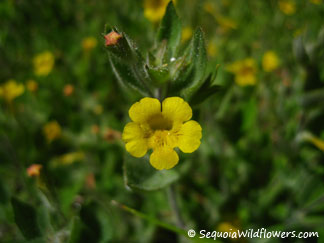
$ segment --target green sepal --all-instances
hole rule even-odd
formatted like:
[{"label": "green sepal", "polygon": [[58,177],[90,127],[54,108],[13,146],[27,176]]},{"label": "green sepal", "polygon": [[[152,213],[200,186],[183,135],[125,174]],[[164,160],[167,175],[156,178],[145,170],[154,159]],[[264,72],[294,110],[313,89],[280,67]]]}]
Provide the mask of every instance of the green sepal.
[{"label": "green sepal", "polygon": [[181,39],[181,22],[177,14],[174,6],[172,1],[170,1],[166,9],[165,15],[164,16],[161,22],[157,36],[157,43],[160,43],[164,41],[167,41],[167,48],[168,50],[167,55],[168,53],[167,58],[170,59],[171,57],[175,57],[177,53],[177,49],[180,43]]},{"label": "green sepal", "polygon": [[133,41],[123,32],[118,31],[117,28],[113,28],[105,34],[103,36],[107,35],[112,32],[115,32],[121,35],[116,44],[114,45],[105,46],[107,51],[116,57],[116,58],[121,59],[121,61],[126,63],[130,65],[136,63],[140,57],[136,47]]},{"label": "green sepal", "polygon": [[124,177],[125,185],[132,189],[146,191],[152,191],[161,189],[167,186],[176,181],[179,177],[179,173],[174,169],[170,170],[157,170],[150,165],[149,158],[149,154],[142,158],[137,158],[133,157],[127,153],[124,160]]},{"label": "green sepal", "polygon": [[30,240],[41,236],[41,231],[39,226],[37,213],[36,209],[32,206],[14,197],[11,199],[11,203],[13,208],[15,221],[20,230],[26,239]]},{"label": "green sepal", "polygon": [[145,65],[145,67],[152,81],[155,85],[159,86],[165,83],[170,78],[169,71],[168,67],[166,65],[159,67],[151,67],[147,65]]},{"label": "green sepal", "polygon": [[111,63],[112,70],[121,87],[129,90],[134,91],[144,96],[150,96],[151,92],[145,81],[141,75],[138,75],[139,70],[135,67],[138,65],[128,65],[121,62],[115,56],[111,55],[109,55],[110,65]]},{"label": "green sepal", "polygon": [[193,72],[188,79],[188,87],[183,90],[182,91],[182,95],[188,99],[193,95],[196,90],[198,90],[203,83],[205,79],[205,73],[207,66],[207,55],[205,45],[204,35],[202,29],[198,28],[195,32],[189,48],[189,56],[191,61],[192,69],[193,67]]},{"label": "green sepal", "polygon": [[174,73],[173,78],[170,85],[170,93],[178,93],[181,89],[181,96],[182,96],[189,100],[192,95],[200,88],[206,79],[205,78],[206,69],[207,65],[207,56],[205,46],[204,36],[202,31],[199,27],[195,32],[190,44],[184,53],[184,57],[179,59],[175,61],[174,66]]},{"label": "green sepal", "polygon": [[221,90],[221,86],[219,85],[213,85],[213,83],[217,76],[218,70],[219,65],[217,65],[213,72],[211,72],[203,83],[201,87],[191,96],[190,100],[190,104],[193,105],[198,105],[203,102],[207,99],[212,95],[219,92]]}]

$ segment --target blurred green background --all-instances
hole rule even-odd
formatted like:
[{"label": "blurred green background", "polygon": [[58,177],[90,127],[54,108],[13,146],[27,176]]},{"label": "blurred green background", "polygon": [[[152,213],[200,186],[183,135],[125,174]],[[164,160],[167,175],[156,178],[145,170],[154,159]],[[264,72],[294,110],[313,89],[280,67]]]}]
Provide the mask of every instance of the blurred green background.
[{"label": "blurred green background", "polygon": [[[104,25],[116,26],[134,40],[142,53],[153,47],[158,26],[168,0],[133,0],[123,1],[47,0],[41,1],[1,0],[0,8],[0,242],[184,242],[188,239],[160,224],[176,225],[175,213],[169,205],[166,190],[147,191],[135,190],[127,185],[127,175],[123,168],[125,151],[121,136],[124,125],[129,121],[128,108],[141,97],[125,94],[113,75],[104,45]],[[324,3],[320,0],[269,0],[265,1],[241,0],[177,0],[175,5],[182,22],[182,45],[188,44],[195,28],[201,26],[205,34],[210,69],[219,69],[215,84],[222,85],[221,90],[199,106],[193,107],[194,117],[203,128],[202,144],[197,152],[182,157],[178,167],[173,169],[179,176],[174,188],[180,213],[186,229],[225,231],[229,229],[252,229],[266,228],[270,230],[319,232],[321,238],[293,239],[266,238],[259,242],[323,242],[324,232],[324,20]],[[255,242],[259,239],[226,239],[225,242]]]}]

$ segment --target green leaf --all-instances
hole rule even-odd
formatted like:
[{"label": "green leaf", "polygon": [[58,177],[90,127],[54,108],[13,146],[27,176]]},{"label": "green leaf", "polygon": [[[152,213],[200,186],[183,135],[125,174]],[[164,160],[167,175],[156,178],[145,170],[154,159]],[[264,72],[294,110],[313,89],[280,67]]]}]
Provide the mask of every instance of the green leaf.
[{"label": "green leaf", "polygon": [[151,93],[149,89],[143,82],[139,76],[135,74],[136,70],[132,66],[125,64],[123,64],[117,60],[114,56],[110,55],[110,61],[113,72],[115,75],[121,87],[133,91],[140,93],[142,95],[146,96],[150,96]]},{"label": "green leaf", "polygon": [[243,122],[241,126],[242,131],[248,131],[253,128],[256,122],[257,117],[258,113],[257,101],[256,100],[253,96],[247,103],[243,105],[242,114],[242,118]]},{"label": "green leaf", "polygon": [[26,238],[30,240],[38,237],[41,236],[41,232],[37,221],[37,212],[35,208],[30,205],[25,203],[14,197],[11,200],[14,212],[14,218],[17,225],[25,237]]},{"label": "green leaf", "polygon": [[82,234],[81,234],[83,230],[84,232],[86,227],[85,227],[79,217],[74,217],[72,221],[71,227],[71,231],[69,241],[69,243],[76,243],[80,242]]},{"label": "green leaf", "polygon": [[6,204],[9,200],[9,194],[7,189],[3,182],[0,179],[0,204]]},{"label": "green leaf", "polygon": [[212,81],[215,79],[215,75],[214,74],[210,74],[206,80],[200,88],[195,92],[191,98],[190,103],[192,105],[197,105],[203,102],[212,95],[220,91],[221,90],[221,86],[217,85],[212,85]]},{"label": "green leaf", "polygon": [[293,48],[294,54],[298,62],[305,66],[309,65],[310,62],[308,54],[306,52],[302,36],[298,36],[300,37],[295,38],[293,42]]},{"label": "green leaf", "polygon": [[165,15],[164,16],[161,22],[157,37],[157,41],[158,43],[162,42],[166,40],[168,45],[169,53],[169,58],[174,57],[175,57],[177,49],[180,43],[181,39],[181,23],[174,6],[172,2],[173,1],[170,1],[166,9]]},{"label": "green leaf", "polygon": [[178,75],[180,79],[173,80],[173,86],[178,86],[181,82],[182,90],[181,94],[187,99],[189,99],[201,86],[205,80],[205,73],[207,65],[207,56],[205,46],[204,35],[201,29],[199,27],[195,32],[193,38],[189,47],[186,52],[187,58],[187,62],[189,65],[186,72],[184,81],[182,75]]},{"label": "green leaf", "polygon": [[153,168],[149,162],[149,156],[147,155],[142,158],[137,158],[133,157],[127,153],[125,157],[124,164],[124,178],[125,184],[131,188],[140,190],[149,191],[157,190],[165,187],[176,181],[180,177],[177,171],[173,169],[169,170],[162,170],[160,171]]}]

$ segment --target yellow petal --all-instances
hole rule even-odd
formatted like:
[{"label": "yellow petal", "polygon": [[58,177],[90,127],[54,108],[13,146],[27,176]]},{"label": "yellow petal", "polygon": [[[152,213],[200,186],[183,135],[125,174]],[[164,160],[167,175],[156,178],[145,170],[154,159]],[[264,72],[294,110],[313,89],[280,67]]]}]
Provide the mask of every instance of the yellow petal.
[{"label": "yellow petal", "polygon": [[166,169],[170,169],[172,168],[178,163],[179,159],[178,155],[177,154],[172,148],[168,147],[161,147],[155,150],[154,150],[150,157],[150,162],[152,166],[158,170]]},{"label": "yellow petal", "polygon": [[161,105],[159,100],[154,98],[149,98],[147,97],[142,99],[134,104],[133,104],[129,110],[129,115],[131,119],[135,122],[140,123],[145,123],[149,118],[153,116],[161,113]]},{"label": "yellow petal", "polygon": [[147,140],[145,139],[140,139],[136,140],[133,140],[129,142],[125,145],[126,149],[132,156],[137,157],[142,157],[146,154],[147,150]]},{"label": "yellow petal", "polygon": [[129,153],[135,157],[143,157],[146,153],[148,148],[147,144],[147,140],[148,139],[144,138],[144,133],[140,126],[137,123],[131,122],[124,127],[124,130],[122,136],[123,141],[126,143],[126,149]]},{"label": "yellow petal", "polygon": [[251,74],[239,75],[235,75],[235,81],[238,85],[242,86],[255,85],[256,83],[256,78],[254,74],[252,72]]},{"label": "yellow petal", "polygon": [[225,66],[225,68],[228,72],[237,73],[242,67],[243,66],[242,61],[236,61],[232,63]]},{"label": "yellow petal", "polygon": [[178,97],[169,97],[164,100],[162,104],[162,115],[169,120],[176,122],[183,122],[189,120],[192,116],[192,110],[188,103],[183,100],[182,98]]},{"label": "yellow petal", "polygon": [[202,136],[202,129],[198,122],[191,120],[182,125],[182,126],[178,134],[179,134],[178,146],[182,152],[186,153],[191,153],[198,149],[200,145],[200,140]]},{"label": "yellow petal", "polygon": [[264,71],[269,72],[273,71],[274,70],[278,67],[279,63],[279,59],[275,52],[271,51],[267,51],[263,56],[262,59],[262,66]]},{"label": "yellow petal", "polygon": [[123,131],[122,138],[124,142],[128,142],[132,140],[140,139],[144,138],[144,134],[141,128],[138,124],[134,122],[129,122],[131,123],[126,124]]}]

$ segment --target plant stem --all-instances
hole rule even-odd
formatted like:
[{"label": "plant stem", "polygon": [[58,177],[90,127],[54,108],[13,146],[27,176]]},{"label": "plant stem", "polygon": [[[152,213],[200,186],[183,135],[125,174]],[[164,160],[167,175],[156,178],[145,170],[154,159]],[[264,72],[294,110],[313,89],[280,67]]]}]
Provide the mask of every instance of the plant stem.
[{"label": "plant stem", "polygon": [[176,224],[179,228],[184,229],[185,227],[185,225],[183,219],[182,219],[178,204],[177,202],[175,190],[175,186],[173,185],[169,185],[171,186],[167,188],[167,192],[169,203],[170,206],[172,210],[176,220]]}]

